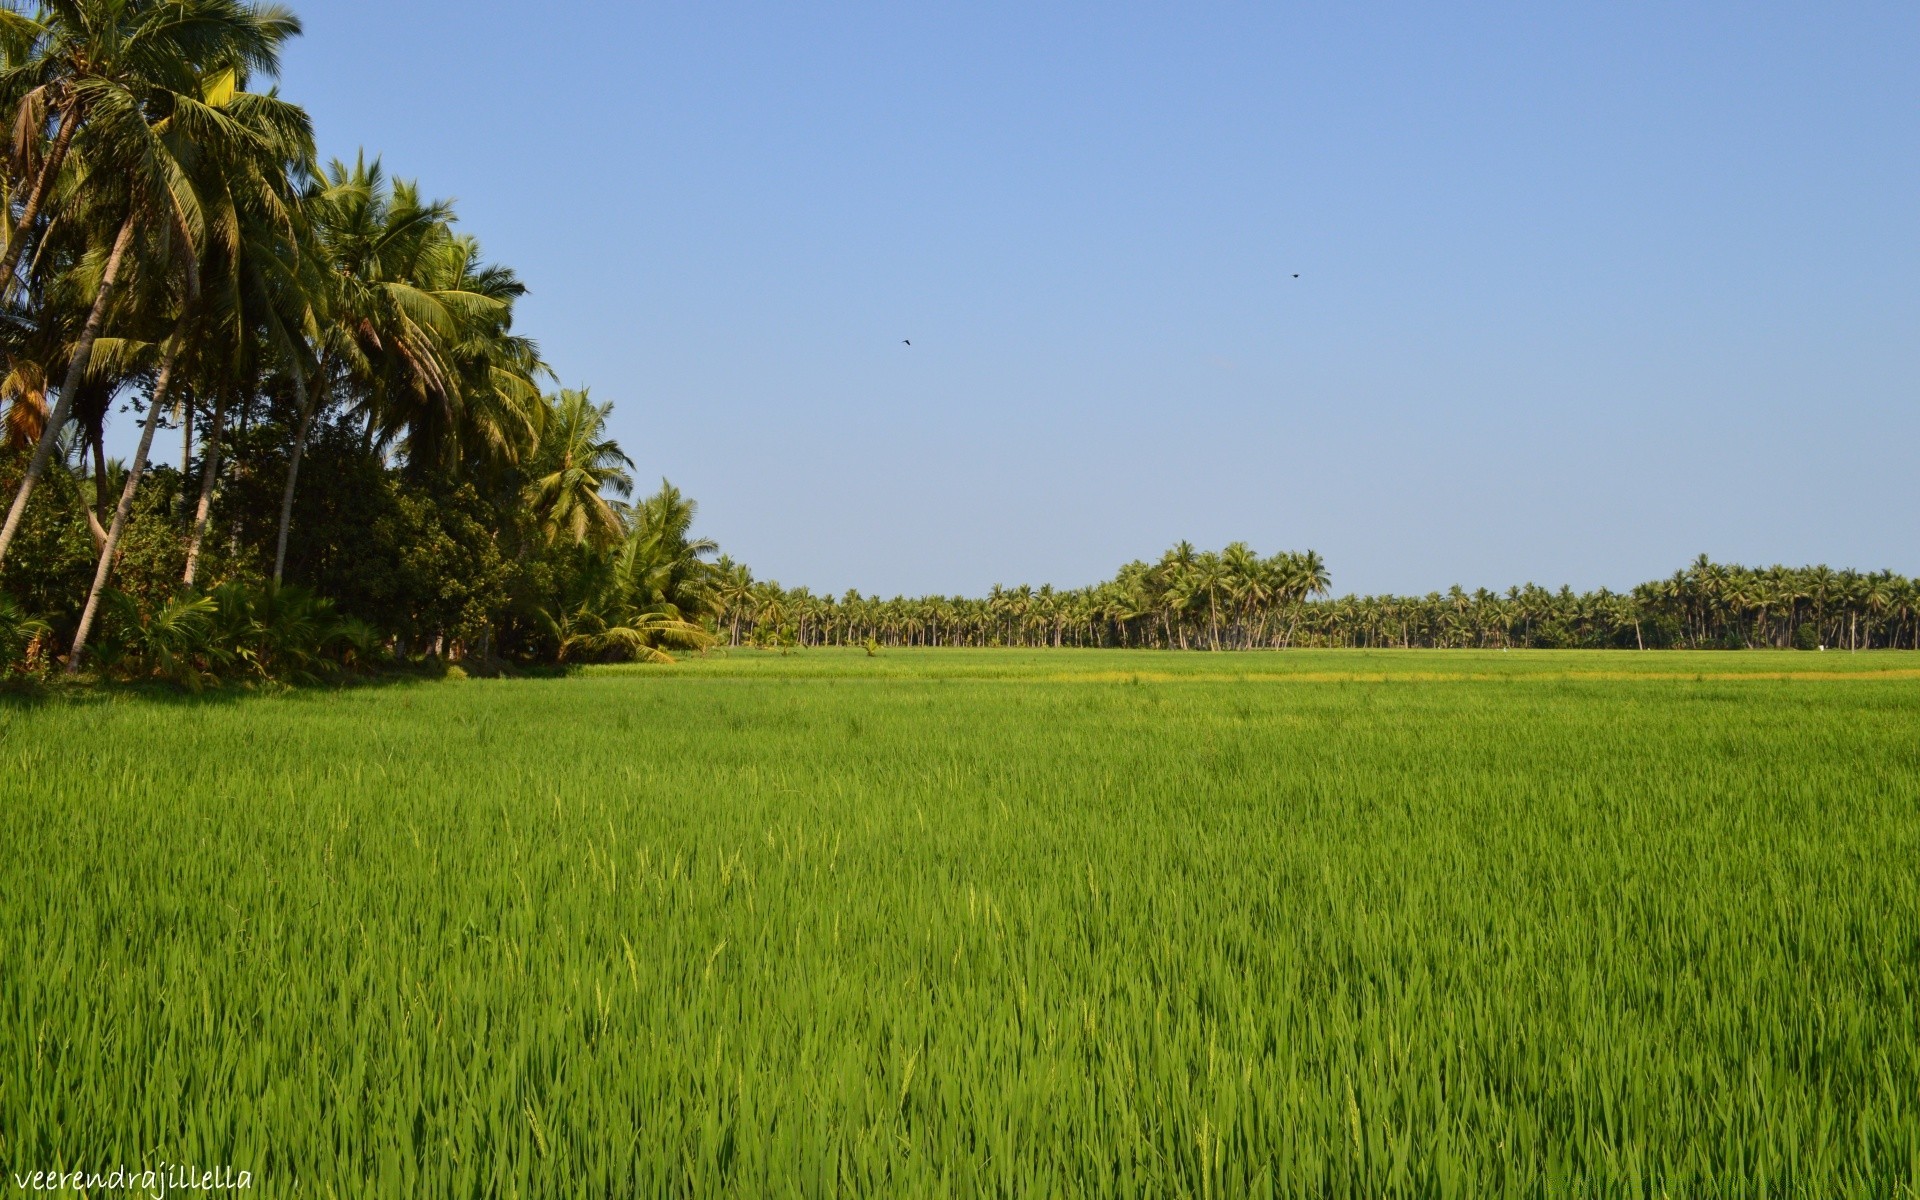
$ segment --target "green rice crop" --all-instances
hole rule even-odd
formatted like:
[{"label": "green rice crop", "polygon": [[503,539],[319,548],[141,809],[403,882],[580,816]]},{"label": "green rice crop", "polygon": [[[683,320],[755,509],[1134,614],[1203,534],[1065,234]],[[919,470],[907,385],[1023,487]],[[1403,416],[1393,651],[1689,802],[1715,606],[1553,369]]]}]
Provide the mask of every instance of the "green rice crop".
[{"label": "green rice crop", "polygon": [[0,701],[0,1163],[10,1172],[161,1161],[247,1168],[264,1196],[836,1195],[1916,1197],[1920,1180],[1920,656],[1743,654],[808,652],[590,671],[570,679],[448,682],[268,696],[102,696]]}]

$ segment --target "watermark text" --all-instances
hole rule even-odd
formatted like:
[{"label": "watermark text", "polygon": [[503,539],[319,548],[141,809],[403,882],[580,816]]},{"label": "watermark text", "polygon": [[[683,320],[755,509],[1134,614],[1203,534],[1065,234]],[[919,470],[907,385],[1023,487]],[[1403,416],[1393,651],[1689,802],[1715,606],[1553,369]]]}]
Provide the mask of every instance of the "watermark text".
[{"label": "watermark text", "polygon": [[107,1170],[78,1169],[13,1172],[12,1179],[16,1190],[31,1192],[71,1192],[89,1195],[100,1193],[128,1193],[144,1195],[155,1200],[186,1193],[250,1190],[253,1184],[252,1172],[227,1165],[208,1168],[163,1162],[153,1166],[120,1166]]}]

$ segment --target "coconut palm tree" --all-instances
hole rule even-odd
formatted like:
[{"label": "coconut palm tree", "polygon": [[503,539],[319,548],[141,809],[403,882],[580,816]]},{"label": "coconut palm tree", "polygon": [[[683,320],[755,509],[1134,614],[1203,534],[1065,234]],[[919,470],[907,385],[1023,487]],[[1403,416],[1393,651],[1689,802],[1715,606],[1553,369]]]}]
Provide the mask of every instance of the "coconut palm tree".
[{"label": "coconut palm tree", "polygon": [[539,444],[543,421],[550,411],[535,381],[548,371],[533,340],[512,333],[513,305],[526,291],[513,270],[484,262],[477,239],[451,233],[451,223],[442,226],[419,275],[423,289],[445,308],[450,319],[440,330],[439,358],[448,373],[443,386],[402,388],[382,393],[391,405],[382,416],[381,434],[390,440],[404,435],[408,465],[417,471],[455,473],[465,464],[515,465]]},{"label": "coconut palm tree", "polygon": [[594,405],[587,391],[567,389],[550,400],[531,479],[524,491],[537,523],[549,544],[563,533],[573,542],[604,547],[619,541],[624,532],[620,516],[604,496],[608,491],[622,498],[631,494],[633,484],[627,469],[634,465],[616,442],[605,434],[612,403]]},{"label": "coconut palm tree", "polygon": [[635,595],[689,620],[714,614],[713,566],[705,560],[719,550],[715,541],[691,535],[699,505],[664,478],[659,491],[632,508],[632,529],[620,551],[621,572]]},{"label": "coconut palm tree", "polygon": [[754,617],[755,599],[759,590],[750,568],[722,555],[713,565],[714,582],[712,594],[719,616],[729,623],[729,646],[741,645],[741,626],[744,619],[750,627]]},{"label": "coconut palm tree", "polygon": [[219,470],[228,407],[245,380],[256,380],[276,365],[303,362],[307,351],[303,336],[316,295],[324,293],[328,282],[317,274],[315,257],[303,253],[311,229],[297,182],[310,173],[312,146],[309,140],[283,148],[288,156],[283,172],[263,174],[255,187],[227,190],[235,235],[212,246],[202,277],[201,334],[196,374],[198,391],[213,394],[211,416],[201,432],[200,484],[190,523],[183,583],[194,584]]},{"label": "coconut palm tree", "polygon": [[438,306],[417,297],[404,268],[418,262],[421,244],[451,215],[443,206],[394,205],[378,160],[369,166],[362,157],[351,170],[336,160],[301,198],[312,231],[304,247],[315,285],[306,291],[301,337],[283,363],[295,395],[294,430],[283,489],[272,576],[275,585],[282,581],[294,498],[301,464],[316,414],[325,410],[337,374],[368,382],[379,372],[381,351],[421,357],[430,371],[441,370],[430,338],[423,333],[413,316],[442,321]]}]

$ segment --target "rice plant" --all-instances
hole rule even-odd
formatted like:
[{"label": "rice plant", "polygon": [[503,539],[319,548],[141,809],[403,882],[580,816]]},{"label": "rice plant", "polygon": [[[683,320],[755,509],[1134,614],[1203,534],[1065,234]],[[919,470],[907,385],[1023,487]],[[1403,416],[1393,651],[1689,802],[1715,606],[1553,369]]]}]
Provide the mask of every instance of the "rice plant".
[{"label": "rice plant", "polygon": [[1269,654],[852,651],[697,658],[554,680],[477,680],[282,695],[0,698],[0,842],[9,848],[0,936],[0,1164],[10,1171],[156,1161],[245,1167],[266,1195],[1920,1196],[1920,661],[1902,655]]}]

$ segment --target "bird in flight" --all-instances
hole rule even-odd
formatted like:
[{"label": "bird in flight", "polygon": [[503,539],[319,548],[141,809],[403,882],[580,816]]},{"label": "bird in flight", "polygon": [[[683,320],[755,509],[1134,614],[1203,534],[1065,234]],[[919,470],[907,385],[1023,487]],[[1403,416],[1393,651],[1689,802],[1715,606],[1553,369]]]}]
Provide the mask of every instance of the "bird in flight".
[{"label": "bird in flight", "polygon": [[903,344],[910,347],[912,344],[910,339],[903,339]]},{"label": "bird in flight", "polygon": [[1293,273],[1292,277],[1296,279],[1300,278],[1299,273]]}]

